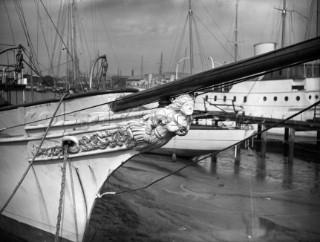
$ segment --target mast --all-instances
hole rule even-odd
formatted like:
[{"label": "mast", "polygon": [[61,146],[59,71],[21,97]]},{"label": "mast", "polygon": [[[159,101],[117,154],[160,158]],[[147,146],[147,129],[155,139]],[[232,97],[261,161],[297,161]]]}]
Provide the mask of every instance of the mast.
[{"label": "mast", "polygon": [[71,7],[71,25],[72,31],[71,33],[72,45],[73,65],[72,63],[73,77],[73,85],[75,85],[77,79],[78,73],[77,69],[77,65],[76,42],[76,37],[75,20],[75,0],[72,0]]},{"label": "mast", "polygon": [[[68,49],[70,46],[69,41],[70,43],[69,37],[67,39],[66,48],[65,48],[67,52],[66,57],[66,61],[67,65],[66,72],[67,79],[66,84],[66,88],[69,92],[70,88],[70,81],[71,83],[70,76],[70,69],[69,56],[68,52],[69,53]],[[67,32],[69,36],[70,31],[70,24],[71,26],[70,19],[70,6],[68,3],[67,8]]]},{"label": "mast", "polygon": [[234,59],[234,61],[237,61],[238,53],[238,0],[236,0],[236,14],[235,23],[234,38],[235,36],[234,43],[234,52],[235,50],[234,56],[235,54]]},{"label": "mast", "polygon": [[283,0],[283,6],[281,16],[282,14],[282,28],[281,43],[281,48],[284,48],[285,46],[285,36],[286,20],[286,16],[287,12],[286,5],[286,0]]},{"label": "mast", "polygon": [[316,15],[317,21],[316,20],[317,25],[316,26],[316,36],[317,38],[320,34],[319,32],[320,22],[320,15],[319,17],[320,13],[320,6],[319,1],[316,2],[317,6],[317,11]]},{"label": "mast", "polygon": [[159,78],[162,74],[162,69],[163,57],[163,53],[161,52],[160,62],[159,71]]},{"label": "mast", "polygon": [[[309,38],[311,25],[312,23],[313,16],[313,12],[315,8],[315,4],[319,5],[316,2],[316,0],[312,0],[311,5],[310,3],[309,13],[308,15],[306,28],[304,40],[307,40]],[[318,30],[318,25],[316,27]],[[317,13],[318,15],[318,12]]]},{"label": "mast", "polygon": [[143,79],[143,57],[142,55],[141,62],[141,79]]},{"label": "mast", "polygon": [[191,0],[189,0],[189,9],[188,13],[189,21],[189,40],[190,56],[190,75],[193,75],[193,66],[194,68],[193,61],[193,46],[192,27],[192,23],[193,13],[191,5]]}]

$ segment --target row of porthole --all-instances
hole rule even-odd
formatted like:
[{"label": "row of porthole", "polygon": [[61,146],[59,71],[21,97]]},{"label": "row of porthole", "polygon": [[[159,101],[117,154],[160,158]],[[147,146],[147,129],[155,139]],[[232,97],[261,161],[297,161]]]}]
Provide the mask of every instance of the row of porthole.
[{"label": "row of porthole", "polygon": [[[285,96],[284,99],[286,101],[290,100],[289,99],[288,96]],[[300,96],[297,96],[296,99],[298,102],[300,100]],[[267,101],[267,97],[263,97],[263,101]],[[273,100],[276,101],[277,101],[277,96],[275,96]]]},{"label": "row of porthole", "polygon": [[[286,101],[290,100],[289,99],[288,96],[285,96],[284,99]],[[265,95],[263,98],[263,101],[267,101],[267,97]],[[300,96],[296,96],[296,100],[299,101],[300,100]],[[274,101],[278,101],[276,100],[278,99],[276,95],[274,98]],[[318,95],[315,95],[315,99],[318,99]],[[311,97],[313,96],[309,95],[309,99],[313,98]]]},{"label": "row of porthole", "polygon": [[[288,96],[285,96],[284,99],[286,101],[290,100],[289,99]],[[267,101],[267,97],[265,95],[263,98],[263,101]],[[298,101],[300,100],[300,96],[296,96],[296,100]],[[245,103],[247,101],[247,97],[245,95],[244,100]],[[278,99],[276,95],[274,98],[274,101],[278,101],[276,100]],[[236,100],[236,96],[234,96],[233,102],[237,101]],[[315,95],[315,99],[317,99],[320,97],[317,95]],[[214,99],[214,101],[217,101],[217,96],[215,96]],[[226,96],[224,96],[223,101],[226,101]],[[311,97],[313,96],[309,95],[309,99],[313,98]]]},{"label": "row of porthole", "polygon": [[[267,97],[265,95],[263,98],[263,101],[267,101]],[[286,101],[288,101],[289,100],[288,96],[285,96],[284,99]],[[300,100],[300,96],[297,96],[296,99],[298,102]],[[278,101],[276,100],[278,99],[276,95],[273,99],[274,101]]]},{"label": "row of porthole", "polygon": [[[320,97],[317,95],[315,95],[315,99],[318,99]],[[312,95],[309,95],[309,100],[313,99],[312,98]]]}]

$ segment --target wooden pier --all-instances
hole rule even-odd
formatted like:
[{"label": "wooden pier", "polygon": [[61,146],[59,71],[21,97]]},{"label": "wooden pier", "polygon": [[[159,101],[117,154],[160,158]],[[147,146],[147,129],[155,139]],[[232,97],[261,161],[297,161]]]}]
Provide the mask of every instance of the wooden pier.
[{"label": "wooden pier", "polygon": [[[220,121],[235,121],[237,126],[252,124],[257,125],[257,134],[255,138],[256,144],[256,148],[262,158],[266,156],[267,151],[268,133],[263,131],[275,127],[280,128],[284,128],[283,149],[283,153],[285,157],[287,157],[289,163],[293,162],[294,152],[294,145],[296,141],[296,133],[300,131],[316,131],[316,138],[315,151],[320,153],[320,118],[315,115],[312,120],[303,121],[261,117],[254,116],[250,116],[243,114],[240,115],[238,114],[226,112],[214,112],[196,113],[194,117],[199,119],[204,118],[208,119],[209,118],[213,120],[213,123],[216,123]],[[238,162],[240,161],[240,145],[236,145],[234,149],[235,149],[235,161]],[[320,110],[320,105],[316,105],[318,106],[312,107],[316,110]]]}]

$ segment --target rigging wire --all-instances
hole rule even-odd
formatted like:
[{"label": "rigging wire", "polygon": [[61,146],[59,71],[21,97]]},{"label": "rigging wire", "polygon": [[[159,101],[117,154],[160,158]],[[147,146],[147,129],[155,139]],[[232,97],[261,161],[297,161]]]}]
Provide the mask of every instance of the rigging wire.
[{"label": "rigging wire", "polygon": [[7,1],[3,0],[3,2],[6,12],[9,22],[9,26],[10,26],[11,33],[13,40],[14,46],[15,44],[15,40],[12,27],[11,22],[10,15],[9,15],[7,7],[5,2]]},{"label": "rigging wire", "polygon": [[174,70],[175,66],[174,68],[175,63],[177,63],[175,56],[177,55],[174,55],[175,51],[174,52],[176,45],[179,36],[179,32],[181,25],[182,19],[184,15],[184,9],[183,11],[185,4],[186,6],[186,2],[185,0],[183,7],[181,11],[181,13],[177,29],[175,37],[174,42],[172,46],[171,54],[169,64],[170,70]]},{"label": "rigging wire", "polygon": [[[196,37],[197,39],[198,49],[200,57],[200,60],[202,65],[202,69],[203,71],[207,69],[209,69],[207,61],[206,62],[207,58],[205,56],[205,52],[202,44],[199,31],[198,26],[196,21],[193,21],[195,32]],[[192,15],[195,16],[195,15],[196,14]]]},{"label": "rigging wire", "polygon": [[[212,21],[216,26],[216,27],[218,30],[222,35],[227,43],[228,43],[228,39],[221,29],[220,26],[221,25],[217,23],[209,12],[207,7],[205,7],[202,1],[199,1],[204,10],[205,10],[211,19]],[[224,46],[219,40],[218,43],[225,49],[229,49],[225,47]],[[216,40],[218,40],[217,38]]]},{"label": "rigging wire", "polygon": [[[60,31],[62,36],[63,36],[65,32],[66,22],[66,16],[67,8],[65,4],[64,5],[62,0],[60,3],[58,16],[58,20],[57,27]],[[56,57],[56,52],[58,52],[57,60],[57,64],[61,62],[62,49],[63,49],[61,40],[60,42],[59,40],[59,36],[60,35],[56,34],[54,39],[53,46],[53,52],[51,58],[52,63],[54,63],[55,55]],[[58,68],[56,73],[58,77],[59,75],[60,77],[60,65],[58,65]],[[69,63],[69,61],[65,62],[68,63]]]},{"label": "rigging wire", "polygon": [[220,42],[222,41],[219,41],[217,37],[212,33],[213,32],[209,30],[207,26],[203,23],[199,17],[197,17],[197,18],[201,24],[205,27],[209,34],[215,39],[216,39],[216,40],[222,47],[227,53],[228,54],[233,58],[233,54]]},{"label": "rigging wire", "polygon": [[[80,38],[81,46],[82,51],[85,52],[85,50],[87,51],[90,61],[92,58],[90,53],[88,44],[84,29],[82,20],[79,16],[77,11],[77,13],[76,16],[79,23],[80,29],[79,34]],[[88,72],[87,65],[85,65],[85,72],[89,73]],[[85,49],[83,46],[83,39],[84,41],[85,45]]]},{"label": "rigging wire", "polygon": [[172,66],[171,65],[171,70],[175,70],[175,64],[173,63],[178,63],[179,61],[180,55],[181,57],[181,53],[183,46],[183,41],[185,40],[184,36],[186,31],[186,28],[188,21],[189,16],[187,14],[182,32],[181,37],[178,43],[177,50],[173,59]]},{"label": "rigging wire", "polygon": [[[79,112],[97,107],[105,105],[109,105],[114,101],[110,101],[108,102],[107,102],[99,104],[84,108],[75,110],[67,113],[59,114],[61,115],[56,115],[56,117],[60,117],[61,116]],[[42,118],[44,119],[40,119],[28,122],[21,124],[16,125],[7,127],[0,129],[0,132],[6,130],[18,127],[20,127],[31,124],[47,120],[49,118]],[[221,87],[222,85],[226,86],[230,85],[230,86],[244,81],[252,77],[251,75],[250,77],[244,78],[226,82],[222,84],[221,83],[214,85],[209,86],[211,87]],[[203,95],[208,92],[209,92],[213,91],[208,89],[210,88],[208,87],[204,88],[201,88],[196,91],[199,91],[206,90],[199,94],[197,94],[197,96],[202,95]],[[259,74],[255,75],[253,76],[258,76]]]},{"label": "rigging wire", "polygon": [[36,6],[38,21],[40,24],[41,29],[45,45],[48,57],[49,57],[50,61],[49,66],[50,64],[50,69],[49,73],[53,74],[54,75],[53,71],[53,67],[52,58],[50,58],[49,45],[48,47],[47,38],[44,36],[46,36],[44,32],[43,24],[39,9],[39,5],[37,4],[35,4]]},{"label": "rigging wire", "polygon": [[[113,103],[113,101],[108,101],[110,102],[107,102],[91,106],[75,110],[61,114],[57,115],[54,116],[56,117],[60,117],[66,115],[68,115],[79,112],[94,108],[99,107],[105,105],[109,105]],[[49,119],[53,117],[48,117],[46,118],[40,119],[28,122],[22,124],[18,124],[13,126],[2,128],[1,127],[0,132],[2,132],[2,131],[18,127],[20,127],[31,124],[39,122],[48,120]],[[152,110],[156,108],[153,108],[149,110]]]},{"label": "rigging wire", "polygon": [[49,13],[48,12],[48,11],[43,3],[43,1],[41,0],[40,1],[48,16],[56,31],[65,47],[72,61],[74,61],[73,58],[73,57],[70,52],[68,47],[65,43],[57,28],[54,23]]},{"label": "rigging wire", "polygon": [[[109,104],[113,103],[112,102],[111,100],[110,102],[106,102],[106,103],[99,104],[85,108],[80,109],[76,110],[67,113],[59,114],[61,115],[57,115],[54,117],[59,117],[70,114],[86,110],[97,107]],[[0,129],[0,132],[6,130],[18,127],[20,127],[31,124],[43,121],[48,120],[48,118],[42,118],[44,119],[40,119],[33,121],[27,122],[23,124],[20,124],[4,128]]]},{"label": "rigging wire", "polygon": [[[157,183],[166,178],[176,174],[181,171],[188,167],[189,167],[199,162],[212,156],[212,155],[216,155],[224,151],[242,143],[253,138],[254,137],[259,135],[271,129],[272,128],[276,127],[295,117],[308,110],[320,104],[320,101],[318,101],[313,104],[294,114],[285,119],[274,124],[246,138],[231,145],[212,154],[205,156],[204,157],[200,159],[183,166],[180,168],[160,178],[155,180],[147,185],[139,188],[133,189],[123,190],[119,192],[114,192],[115,196],[120,194],[134,192],[146,189],[156,183]],[[101,194],[100,197],[104,195],[105,194]]]},{"label": "rigging wire", "polygon": [[112,44],[110,36],[107,30],[106,25],[107,21],[104,21],[103,17],[100,10],[99,12],[98,10],[99,15],[101,19],[101,22],[104,23],[103,26],[105,33],[110,44],[111,49],[115,58],[117,65],[117,69],[120,68],[120,65],[118,57],[114,48]]},{"label": "rigging wire", "polygon": [[53,115],[50,120],[49,124],[43,137],[31,161],[26,169],[23,174],[13,191],[10,196],[3,205],[0,210],[0,214],[2,214],[4,210],[7,206],[13,197],[16,193],[18,189],[22,183],[24,179],[28,173],[33,164],[36,157],[47,135],[49,130],[51,127],[53,121],[56,116],[55,116],[61,104],[67,95],[69,95],[68,93],[64,95],[63,95],[60,100]]}]

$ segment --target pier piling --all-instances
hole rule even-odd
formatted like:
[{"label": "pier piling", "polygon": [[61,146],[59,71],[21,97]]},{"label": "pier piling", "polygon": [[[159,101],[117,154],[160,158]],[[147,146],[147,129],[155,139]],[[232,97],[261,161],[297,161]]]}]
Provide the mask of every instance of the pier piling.
[{"label": "pier piling", "polygon": [[241,152],[240,145],[237,145],[234,147],[235,151],[235,155],[234,153],[235,160],[236,162],[240,162]]},{"label": "pier piling", "polygon": [[[267,141],[267,132],[263,132],[261,135],[261,157],[266,157]],[[262,130],[263,130],[267,127],[264,125],[261,126]]]},{"label": "pier piling", "polygon": [[295,129],[293,128],[289,128],[289,132],[288,149],[288,162],[291,163],[293,162],[294,152],[294,145],[295,133]]},{"label": "pier piling", "polygon": [[317,134],[316,143],[317,149],[319,152],[320,148],[320,130],[317,130]]},{"label": "pier piling", "polygon": [[260,133],[262,129],[261,126],[261,124],[258,124],[257,131],[258,133],[256,137],[257,143],[256,148],[257,152],[259,152],[261,147],[261,133]]},{"label": "pier piling", "polygon": [[289,138],[289,128],[285,127],[284,130],[284,143],[283,150],[283,154],[286,158],[288,156],[288,152],[289,146],[288,148]]}]

